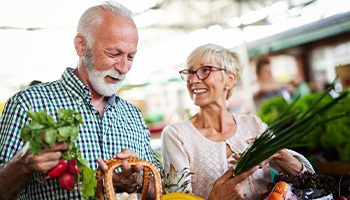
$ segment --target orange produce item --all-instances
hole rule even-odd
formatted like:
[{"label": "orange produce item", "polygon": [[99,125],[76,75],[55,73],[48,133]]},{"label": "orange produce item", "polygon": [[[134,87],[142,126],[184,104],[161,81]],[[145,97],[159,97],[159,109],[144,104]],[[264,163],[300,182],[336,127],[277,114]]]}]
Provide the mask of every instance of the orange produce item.
[{"label": "orange produce item", "polygon": [[280,194],[276,192],[271,192],[267,198],[267,200],[284,200],[283,196]]},{"label": "orange produce item", "polygon": [[285,182],[281,181],[277,183],[274,187],[273,192],[276,192],[282,195],[282,196],[286,196],[288,194],[289,190],[289,185]]}]

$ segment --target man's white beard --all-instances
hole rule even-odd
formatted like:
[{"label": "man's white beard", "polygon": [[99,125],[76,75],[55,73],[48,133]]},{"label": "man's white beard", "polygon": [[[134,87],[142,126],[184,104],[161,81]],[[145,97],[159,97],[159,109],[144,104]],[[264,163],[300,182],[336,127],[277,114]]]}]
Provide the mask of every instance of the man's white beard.
[{"label": "man's white beard", "polygon": [[[109,69],[104,71],[99,71],[94,68],[94,64],[92,48],[88,47],[86,48],[85,54],[83,58],[84,65],[86,69],[91,85],[94,90],[101,95],[106,96],[111,96],[117,92],[121,85],[123,80],[124,80],[126,75],[125,74],[121,74],[117,71]],[[118,83],[106,83],[104,79],[106,76],[110,76],[114,78],[115,79],[119,79]]]},{"label": "man's white beard", "polygon": [[[87,71],[92,88],[98,93],[104,96],[111,96],[117,92],[117,91],[120,87],[125,77],[125,75],[120,75],[117,71],[113,70],[99,71],[93,68],[91,69],[87,69]],[[110,76],[114,78],[119,78],[120,80],[116,83],[105,83],[105,79],[104,81],[105,76]]]}]

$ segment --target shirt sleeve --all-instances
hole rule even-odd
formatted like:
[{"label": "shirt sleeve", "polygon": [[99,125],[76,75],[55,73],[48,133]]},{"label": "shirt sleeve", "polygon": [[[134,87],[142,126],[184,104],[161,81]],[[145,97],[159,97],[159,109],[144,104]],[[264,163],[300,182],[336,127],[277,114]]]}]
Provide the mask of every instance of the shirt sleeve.
[{"label": "shirt sleeve", "polygon": [[315,172],[310,162],[302,155],[292,150],[288,149],[287,149],[290,154],[291,154],[301,162],[303,166],[303,168],[301,172],[301,173],[308,172],[315,173]]},{"label": "shirt sleeve", "polygon": [[[299,173],[301,174],[307,172],[315,173],[315,172],[310,162],[302,155],[292,150],[288,149],[287,150],[287,151],[301,162],[302,166],[303,167],[301,172]],[[280,168],[274,162],[270,162],[270,167],[277,171],[280,171]]]},{"label": "shirt sleeve", "polygon": [[[147,141],[149,142],[144,142],[144,149],[146,149],[146,160],[150,161],[151,162],[160,170],[162,170],[162,165],[160,161],[156,155],[154,151],[150,145],[150,140],[148,136],[146,140]],[[149,131],[147,130],[145,131],[147,131],[146,135],[150,135]]]},{"label": "shirt sleeve", "polygon": [[23,126],[29,121],[27,116],[26,111],[20,103],[20,101],[13,99],[9,99],[6,103],[0,119],[0,168],[2,168],[6,163],[10,161],[15,154],[24,146],[24,142],[20,138],[20,133]]},{"label": "shirt sleeve", "polygon": [[[190,166],[189,159],[184,148],[183,147],[183,140],[178,132],[180,130],[176,129],[173,125],[169,125],[163,129],[161,136],[161,144],[162,148],[161,148],[163,163],[163,165],[165,173],[169,173],[170,169],[170,165],[173,164],[174,168],[178,173],[179,178],[180,177],[182,172],[185,172],[182,170],[191,171]],[[187,191],[192,192],[192,190],[191,183],[189,183],[186,189]],[[190,175],[183,181],[187,180],[191,180],[191,176]]]}]

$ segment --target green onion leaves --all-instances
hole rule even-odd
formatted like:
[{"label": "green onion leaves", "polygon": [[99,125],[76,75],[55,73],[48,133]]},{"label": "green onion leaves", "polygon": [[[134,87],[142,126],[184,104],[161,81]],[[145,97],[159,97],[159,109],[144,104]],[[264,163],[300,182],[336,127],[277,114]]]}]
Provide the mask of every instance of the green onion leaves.
[{"label": "green onion leaves", "polygon": [[299,98],[296,99],[290,106],[285,113],[284,113],[265,130],[243,153],[237,163],[234,174],[238,175],[256,166],[280,150],[292,146],[299,140],[322,124],[327,123],[344,116],[349,116],[349,113],[339,113],[330,117],[325,115],[327,111],[348,95],[349,91],[341,92],[338,96],[327,103],[320,106],[318,104],[333,89],[337,79],[335,79],[330,87],[303,113],[301,113],[300,109],[291,109]]}]

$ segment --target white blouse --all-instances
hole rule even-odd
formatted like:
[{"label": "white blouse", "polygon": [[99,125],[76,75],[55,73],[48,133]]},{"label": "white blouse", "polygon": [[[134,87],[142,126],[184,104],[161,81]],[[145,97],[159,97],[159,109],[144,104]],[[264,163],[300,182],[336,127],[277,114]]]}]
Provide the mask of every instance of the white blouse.
[{"label": "white blouse", "polygon": [[[226,146],[230,147],[232,152],[237,154],[243,152],[248,146],[247,141],[258,136],[266,130],[267,126],[263,121],[254,114],[234,115],[233,116],[237,124],[237,129],[235,134],[224,141],[218,142],[211,141],[203,136],[193,125],[188,119],[184,121],[171,124],[165,127],[161,135],[162,147],[162,156],[165,173],[169,173],[170,163],[174,165],[175,169],[179,172],[186,167],[194,174],[187,178],[191,180],[187,189],[196,195],[207,199],[215,181],[223,175],[230,167],[229,160],[226,156]],[[261,195],[267,192],[267,183],[271,182],[271,177],[270,170],[271,168],[278,172],[281,170],[276,166],[270,163],[250,176],[243,186],[243,192],[246,198],[253,199],[259,199]],[[300,160],[303,165],[305,170],[314,172],[313,168],[305,157],[293,151],[289,150],[290,153]]]}]

